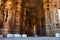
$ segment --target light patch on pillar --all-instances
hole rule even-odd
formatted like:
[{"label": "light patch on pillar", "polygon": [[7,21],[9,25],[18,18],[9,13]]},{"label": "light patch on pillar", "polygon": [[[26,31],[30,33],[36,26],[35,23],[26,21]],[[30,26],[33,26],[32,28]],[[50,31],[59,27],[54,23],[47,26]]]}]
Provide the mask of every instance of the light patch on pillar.
[{"label": "light patch on pillar", "polygon": [[58,15],[60,21],[60,9],[58,9]]},{"label": "light patch on pillar", "polygon": [[0,0],[0,6],[2,2],[2,1],[3,0]]}]

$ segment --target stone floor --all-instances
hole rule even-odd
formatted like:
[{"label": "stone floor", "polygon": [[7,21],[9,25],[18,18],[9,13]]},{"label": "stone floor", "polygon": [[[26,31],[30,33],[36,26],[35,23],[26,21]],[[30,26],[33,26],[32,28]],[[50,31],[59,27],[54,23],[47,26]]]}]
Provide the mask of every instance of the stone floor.
[{"label": "stone floor", "polygon": [[21,38],[0,38],[0,40],[60,40],[60,38],[54,37],[25,37]]}]

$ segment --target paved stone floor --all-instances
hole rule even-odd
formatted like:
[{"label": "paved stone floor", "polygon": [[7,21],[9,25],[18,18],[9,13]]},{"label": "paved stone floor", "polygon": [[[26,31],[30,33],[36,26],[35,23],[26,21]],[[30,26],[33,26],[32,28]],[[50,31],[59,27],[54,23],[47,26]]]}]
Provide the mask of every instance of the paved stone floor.
[{"label": "paved stone floor", "polygon": [[60,40],[60,38],[54,37],[27,37],[23,38],[0,38],[0,40]]}]

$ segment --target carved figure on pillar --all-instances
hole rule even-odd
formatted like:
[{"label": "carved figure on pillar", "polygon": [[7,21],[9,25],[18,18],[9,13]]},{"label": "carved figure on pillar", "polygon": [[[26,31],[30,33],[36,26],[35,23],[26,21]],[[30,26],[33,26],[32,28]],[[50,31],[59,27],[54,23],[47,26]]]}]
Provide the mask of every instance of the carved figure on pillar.
[{"label": "carved figure on pillar", "polygon": [[10,24],[10,23],[12,16],[12,1],[11,0],[7,0],[5,4],[5,10],[4,15],[5,13],[4,22],[4,34],[10,33],[9,32],[10,28],[9,30]]}]

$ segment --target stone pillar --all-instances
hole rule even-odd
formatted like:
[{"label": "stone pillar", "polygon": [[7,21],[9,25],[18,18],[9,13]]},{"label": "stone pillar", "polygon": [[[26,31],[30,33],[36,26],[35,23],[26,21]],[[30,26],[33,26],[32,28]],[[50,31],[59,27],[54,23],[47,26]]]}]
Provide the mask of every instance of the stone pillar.
[{"label": "stone pillar", "polygon": [[57,5],[58,1],[57,3],[58,0],[45,0],[43,1],[44,5],[45,14],[46,22],[46,35],[49,36],[54,36],[55,32],[54,34],[56,26],[57,23],[55,22],[57,22],[56,19],[57,18],[58,18],[56,14],[58,14],[57,11],[58,7],[57,9]]},{"label": "stone pillar", "polygon": [[0,34],[3,34],[3,20],[4,14],[3,16],[4,12],[4,1],[0,0]]},{"label": "stone pillar", "polygon": [[5,4],[5,8],[4,15],[5,13],[4,18],[4,25],[3,23],[4,31],[4,35],[8,34],[10,29],[10,23],[12,16],[12,9],[11,11],[12,7],[12,1],[11,0],[7,0]]},{"label": "stone pillar", "polygon": [[17,0],[16,4],[17,3],[16,15],[16,22],[15,33],[20,33],[20,20],[21,14],[20,16],[21,12],[21,6],[22,0]]}]

